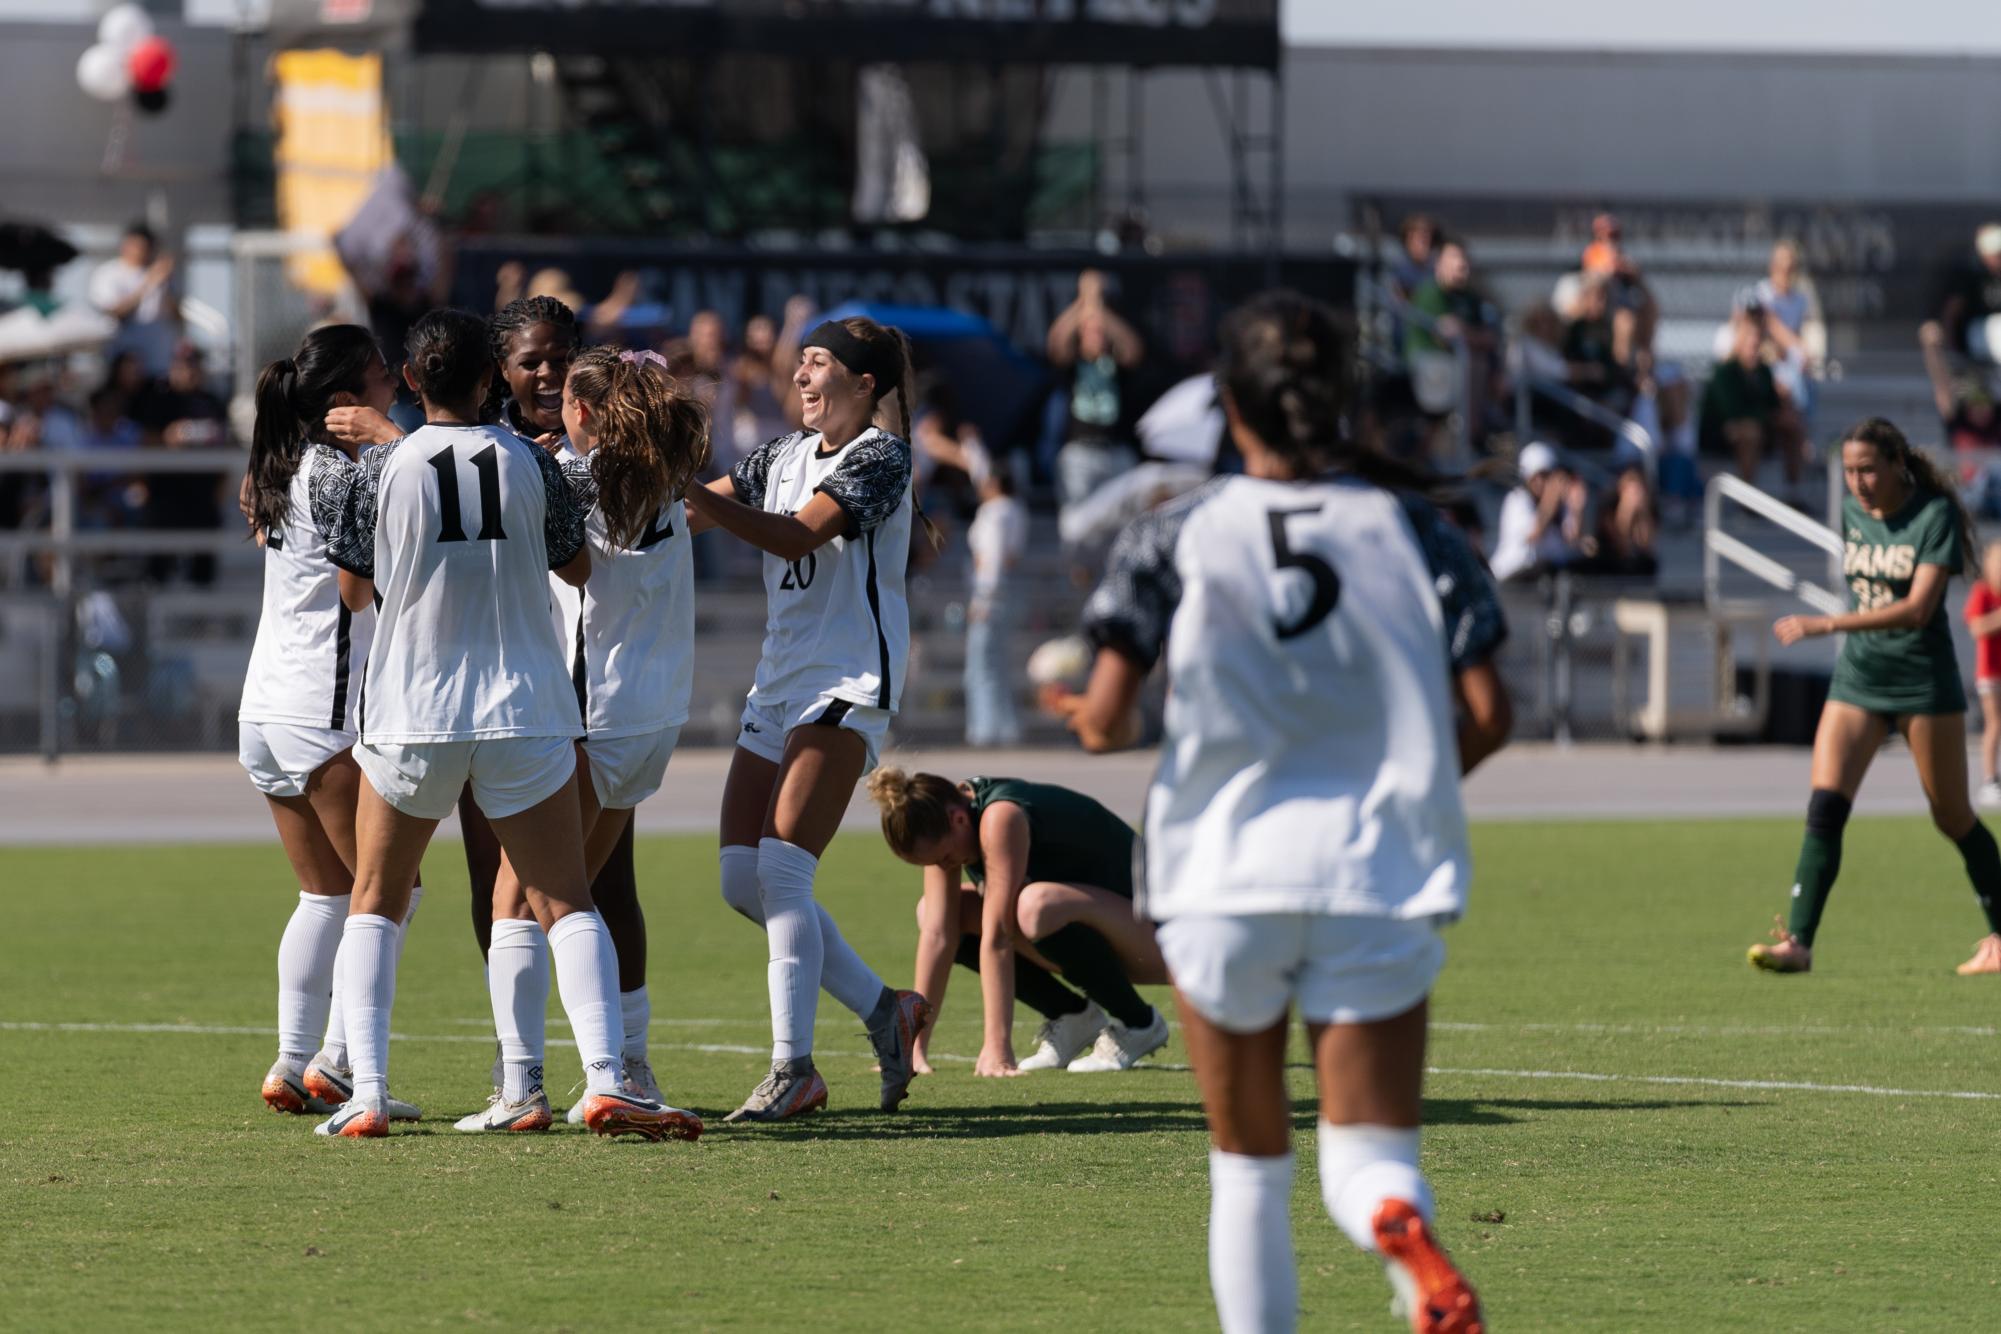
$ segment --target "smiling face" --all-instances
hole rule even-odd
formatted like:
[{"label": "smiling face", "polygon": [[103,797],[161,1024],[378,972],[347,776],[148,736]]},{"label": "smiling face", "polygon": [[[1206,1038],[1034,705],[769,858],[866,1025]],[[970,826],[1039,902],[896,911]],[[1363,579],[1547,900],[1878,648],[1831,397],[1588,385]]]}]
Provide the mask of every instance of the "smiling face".
[{"label": "smiling face", "polygon": [[517,331],[510,337],[501,369],[507,388],[517,407],[522,424],[538,432],[551,432],[563,429],[563,392],[574,347],[570,334],[552,323],[540,322]]},{"label": "smiling face", "polygon": [[386,416],[395,404],[400,382],[378,351],[363,372],[358,391],[336,391],[328,403],[334,407],[359,406],[369,408]]},{"label": "smiling face", "polygon": [[802,423],[807,429],[832,435],[842,433],[839,428],[846,424],[866,422],[872,411],[869,393],[873,386],[873,377],[855,375],[830,352],[821,347],[808,347],[803,349],[793,381],[801,396]]}]

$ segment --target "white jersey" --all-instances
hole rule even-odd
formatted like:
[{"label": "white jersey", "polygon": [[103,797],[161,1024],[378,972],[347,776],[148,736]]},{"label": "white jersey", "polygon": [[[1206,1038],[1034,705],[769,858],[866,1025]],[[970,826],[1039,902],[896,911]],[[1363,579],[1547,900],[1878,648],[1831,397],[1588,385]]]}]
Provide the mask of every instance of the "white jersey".
[{"label": "white jersey", "polygon": [[1272,481],[1234,476],[1211,483],[1130,525],[1117,544],[1104,582],[1086,605],[1086,629],[1093,641],[1149,666],[1165,652],[1170,683],[1161,761],[1146,806],[1144,910],[1157,920],[1184,914],[1300,912],[1404,918],[1455,916],[1463,909],[1471,869],[1460,787],[1451,673],[1490,655],[1506,634],[1493,585],[1465,540],[1426,504],[1354,480]]},{"label": "white jersey", "polygon": [[[657,514],[633,548],[612,543],[602,513],[593,506],[585,528],[593,565],[587,586],[580,590],[550,576],[551,610],[589,738],[608,739],[652,732],[684,724],[689,716],[693,682],[694,603],[692,546],[682,502],[676,499]],[[565,474],[582,490],[593,492],[587,459],[565,446],[559,457]]]},{"label": "white jersey", "polygon": [[548,571],[568,564],[584,546],[585,507],[549,453],[500,427],[426,425],[395,444],[365,454],[328,552],[337,565],[375,581],[379,601],[377,627],[364,684],[362,741],[374,744],[408,744],[500,738],[582,735],[581,720],[549,612]]},{"label": "white jersey", "polygon": [[799,431],[772,441],[741,461],[730,473],[738,499],[771,513],[796,514],[820,491],[834,497],[849,518],[845,532],[799,561],[784,561],[766,552],[762,564],[768,599],[767,629],[750,699],[774,705],[828,696],[894,712],[903,686],[909,641],[905,578],[913,512],[910,446],[897,436],[871,427],[837,451],[822,456],[820,433]]},{"label": "white jersey", "polygon": [[357,465],[341,452],[321,443],[305,449],[288,488],[285,521],[266,535],[262,610],[239,709],[239,721],[304,725],[352,733],[359,729],[358,685],[376,625],[373,609],[351,614],[340,600],[337,569],[329,562],[327,533],[338,525],[338,502],[351,485]]}]

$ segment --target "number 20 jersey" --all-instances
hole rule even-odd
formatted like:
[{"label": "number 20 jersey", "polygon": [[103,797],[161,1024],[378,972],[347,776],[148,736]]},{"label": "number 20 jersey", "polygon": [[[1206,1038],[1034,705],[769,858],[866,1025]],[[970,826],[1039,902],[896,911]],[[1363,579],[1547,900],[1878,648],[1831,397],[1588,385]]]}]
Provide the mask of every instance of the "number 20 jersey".
[{"label": "number 20 jersey", "polygon": [[1134,522],[1121,537],[1084,617],[1090,638],[1147,666],[1166,656],[1170,682],[1161,764],[1146,800],[1143,909],[1148,916],[1301,912],[1411,919],[1461,913],[1471,870],[1458,769],[1452,671],[1490,656],[1506,633],[1490,578],[1463,538],[1428,505],[1354,480],[1275,481],[1233,476],[1210,484]]},{"label": "number 20 jersey", "polygon": [[374,579],[380,603],[365,685],[363,742],[405,744],[521,737],[582,735],[576,698],[549,611],[548,572],[569,563],[583,546],[585,512],[553,457],[504,428],[426,425],[386,450],[365,456],[343,534],[329,547],[336,564]]}]

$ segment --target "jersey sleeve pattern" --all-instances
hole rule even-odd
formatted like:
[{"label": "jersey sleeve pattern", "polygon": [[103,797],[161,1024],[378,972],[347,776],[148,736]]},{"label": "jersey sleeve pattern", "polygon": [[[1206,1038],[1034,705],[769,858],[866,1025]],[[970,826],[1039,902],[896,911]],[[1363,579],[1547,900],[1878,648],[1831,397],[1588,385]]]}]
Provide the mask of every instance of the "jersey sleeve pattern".
[{"label": "jersey sleeve pattern", "polygon": [[[357,466],[334,475],[344,480],[329,483],[331,493],[326,501],[326,514],[331,523],[322,523],[329,559],[338,567],[360,577],[373,579],[377,511],[382,475],[399,441],[365,450]],[[314,494],[315,522],[321,521],[322,499]]]},{"label": "jersey sleeve pattern", "polygon": [[910,486],[912,463],[910,446],[900,438],[877,430],[850,445],[835,468],[815,489],[832,497],[848,517],[846,536],[853,537],[879,526],[894,513]]},{"label": "jersey sleeve pattern", "polygon": [[780,449],[796,438],[797,433],[790,433],[767,442],[738,462],[730,473],[736,498],[750,507],[759,509],[763,506],[769,472],[775,456]]},{"label": "jersey sleeve pattern", "polygon": [[1507,637],[1506,619],[1493,580],[1466,537],[1427,502],[1411,497],[1403,497],[1403,504],[1429,568],[1443,614],[1451,668],[1456,671],[1488,662]]},{"label": "jersey sleeve pattern", "polygon": [[308,452],[306,481],[310,512],[308,517],[315,530],[324,537],[337,532],[343,508],[353,487],[358,465],[337,451],[316,446]]},{"label": "jersey sleeve pattern", "polygon": [[596,506],[598,499],[597,487],[588,456],[568,455],[557,458],[566,481],[577,500],[587,511]]},{"label": "jersey sleeve pattern", "polygon": [[1218,479],[1131,521],[1113,545],[1103,578],[1083,608],[1083,634],[1095,649],[1111,648],[1147,669],[1161,657],[1182,589],[1174,553],[1187,517],[1223,483]]},{"label": "jersey sleeve pattern", "polygon": [[587,465],[583,470],[581,483],[545,449],[530,445],[542,473],[546,498],[544,534],[548,565],[551,570],[561,569],[575,559],[584,546],[588,512],[595,499],[595,488],[590,483]]}]

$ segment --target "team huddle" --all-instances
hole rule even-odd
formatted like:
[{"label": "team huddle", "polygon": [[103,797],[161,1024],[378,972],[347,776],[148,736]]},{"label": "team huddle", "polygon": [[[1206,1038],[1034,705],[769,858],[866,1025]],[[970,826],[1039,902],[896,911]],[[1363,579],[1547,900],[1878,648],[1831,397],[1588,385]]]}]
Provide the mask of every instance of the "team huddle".
[{"label": "team huddle", "polygon": [[[262,1089],[274,1109],[322,1115],[319,1134],[372,1139],[420,1110],[390,1096],[389,1031],[400,948],[421,895],[417,868],[435,828],[456,807],[463,826],[499,1049],[488,1106],[457,1124],[468,1133],[548,1130],[544,1017],[552,976],[578,1045],[586,1091],[567,1114],[599,1134],[696,1139],[701,1117],[668,1102],[647,1056],[646,931],[632,884],[631,811],[659,788],[689,708],[694,631],[691,539],[713,528],[762,551],[768,622],[720,806],[721,895],[767,936],[772,1065],[728,1121],[784,1120],[827,1104],[812,1039],[821,989],[864,1022],[881,1069],[880,1107],[894,1111],[929,1065],[929,1032],[956,963],[978,974],[983,1038],[975,1074],[1123,1070],[1166,1044],[1169,1022],[1135,987],[1172,982],[1212,1132],[1211,1279],[1225,1330],[1289,1330],[1298,1310],[1289,1218],[1293,1135],[1283,1067],[1292,1011],[1305,1021],[1319,1084],[1319,1173],[1330,1216],[1361,1248],[1379,1256],[1415,1330],[1482,1329],[1475,1293],[1436,1241],[1418,1154],[1427,1000],[1472,876],[1459,776],[1504,744],[1511,720],[1492,657],[1507,632],[1479,557],[1426,498],[1435,481],[1347,441],[1349,341],[1326,308],[1280,292],[1243,306],[1225,323],[1218,383],[1246,474],[1221,478],[1133,523],[1084,615],[1096,658],[1084,690],[1046,696],[1090,751],[1136,741],[1142,681],[1162,661],[1172,676],[1161,755],[1139,838],[1122,815],[1068,788],[1001,778],[952,779],[877,765],[904,686],[910,638],[904,566],[915,530],[903,336],[861,318],[823,324],[806,339],[795,376],[804,422],[708,484],[705,415],[652,353],[578,347],[574,315],[546,297],[516,303],[489,321],[443,309],[416,323],[404,351],[426,424],[404,435],[388,421],[396,381],[365,329],[324,327],[263,374],[244,509],[267,549],[264,610],[241,711],[242,761],[269,804],[302,890],[279,947],[280,1054]],[[891,851],[922,870],[914,986],[895,989],[860,956],[813,894],[817,866],[865,775]],[[1015,1000],[1042,1016],[1032,1049],[1016,1059]]]}]

